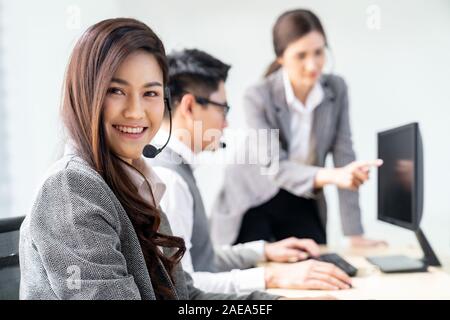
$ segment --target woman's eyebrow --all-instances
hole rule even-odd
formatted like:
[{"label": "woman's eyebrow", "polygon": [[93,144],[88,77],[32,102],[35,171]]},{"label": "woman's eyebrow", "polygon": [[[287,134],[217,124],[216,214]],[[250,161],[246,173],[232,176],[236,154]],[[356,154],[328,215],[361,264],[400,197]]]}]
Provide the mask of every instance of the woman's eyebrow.
[{"label": "woman's eyebrow", "polygon": [[146,83],[143,87],[147,88],[148,87],[158,86],[161,87],[163,86],[162,83],[161,83],[157,81],[153,81],[153,82]]},{"label": "woman's eyebrow", "polygon": [[[149,82],[143,85],[144,88],[152,87],[154,86],[158,86],[162,87],[163,86],[161,82],[157,81],[151,81],[153,82]],[[114,82],[127,86],[131,85],[127,82],[128,81],[119,78],[114,78],[110,81],[113,82]]]},{"label": "woman's eyebrow", "polygon": [[324,49],[327,47],[324,45],[320,45],[322,46],[317,46],[310,50],[301,50],[297,51],[297,54],[305,54],[309,52],[310,51],[314,51]]},{"label": "woman's eyebrow", "polygon": [[126,81],[122,79],[118,78],[112,78],[111,82],[115,82],[123,85],[129,86],[129,83]]}]

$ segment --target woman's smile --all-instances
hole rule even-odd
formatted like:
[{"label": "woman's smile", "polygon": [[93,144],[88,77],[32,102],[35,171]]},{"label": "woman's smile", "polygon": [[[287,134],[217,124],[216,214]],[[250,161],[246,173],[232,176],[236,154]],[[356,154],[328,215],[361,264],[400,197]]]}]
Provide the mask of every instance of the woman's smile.
[{"label": "woman's smile", "polygon": [[149,127],[141,126],[135,126],[117,125],[113,125],[113,127],[117,133],[121,136],[125,138],[132,139],[138,139],[142,138],[145,134],[148,128]]}]

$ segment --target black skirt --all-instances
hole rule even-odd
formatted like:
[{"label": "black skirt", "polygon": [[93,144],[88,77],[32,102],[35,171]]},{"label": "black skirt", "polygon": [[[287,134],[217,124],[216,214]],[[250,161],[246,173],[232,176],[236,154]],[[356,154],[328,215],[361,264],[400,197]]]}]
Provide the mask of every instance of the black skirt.
[{"label": "black skirt", "polygon": [[236,243],[243,243],[256,240],[277,241],[293,236],[300,238],[309,238],[314,240],[320,244],[326,244],[326,231],[320,219],[316,200],[299,197],[285,190],[281,189],[276,196],[265,203],[256,207],[249,209],[244,215]]}]

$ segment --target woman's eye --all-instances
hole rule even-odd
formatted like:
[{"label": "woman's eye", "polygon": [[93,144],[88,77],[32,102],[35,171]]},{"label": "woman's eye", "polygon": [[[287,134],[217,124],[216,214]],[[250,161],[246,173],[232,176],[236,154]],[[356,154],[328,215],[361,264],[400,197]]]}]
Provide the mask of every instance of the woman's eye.
[{"label": "woman's eye", "polygon": [[301,60],[305,59],[306,55],[306,53],[300,53],[299,55],[298,53],[298,58]]},{"label": "woman's eye", "polygon": [[316,56],[322,56],[324,52],[324,50],[322,49],[320,49],[315,52]]},{"label": "woman's eye", "polygon": [[145,92],[144,96],[153,97],[155,97],[159,95],[157,92],[153,91],[149,91]]},{"label": "woman's eye", "polygon": [[108,91],[108,93],[113,94],[124,95],[123,91],[121,89],[117,88],[109,88]]}]

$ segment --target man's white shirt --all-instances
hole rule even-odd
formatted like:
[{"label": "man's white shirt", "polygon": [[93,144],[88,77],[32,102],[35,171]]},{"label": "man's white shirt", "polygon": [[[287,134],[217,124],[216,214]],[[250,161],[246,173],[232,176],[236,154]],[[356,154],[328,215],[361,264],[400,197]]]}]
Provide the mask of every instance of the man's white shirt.
[{"label": "man's white shirt", "polygon": [[[192,245],[191,241],[193,228],[194,207],[193,198],[188,186],[184,179],[176,172],[165,167],[155,166],[153,169],[165,184],[166,188],[165,192],[161,200],[160,205],[163,211],[167,216],[174,235],[181,237],[185,240],[186,250],[181,262],[184,270],[190,273],[194,281],[194,285],[201,290],[209,292],[240,293],[265,289],[265,285],[264,268],[260,267],[247,269],[243,270],[237,269],[224,272],[213,273],[209,272],[195,272],[193,267],[192,258],[190,252]],[[189,147],[173,136],[168,143],[168,147],[183,158],[189,164],[194,171],[195,168],[195,155]],[[255,241],[234,246],[223,246],[215,248],[216,252],[220,250],[228,251],[251,250],[260,257],[260,262],[265,261],[264,245],[265,241]],[[160,130],[153,141],[157,145],[162,145],[165,141],[167,137],[167,132]]]}]

